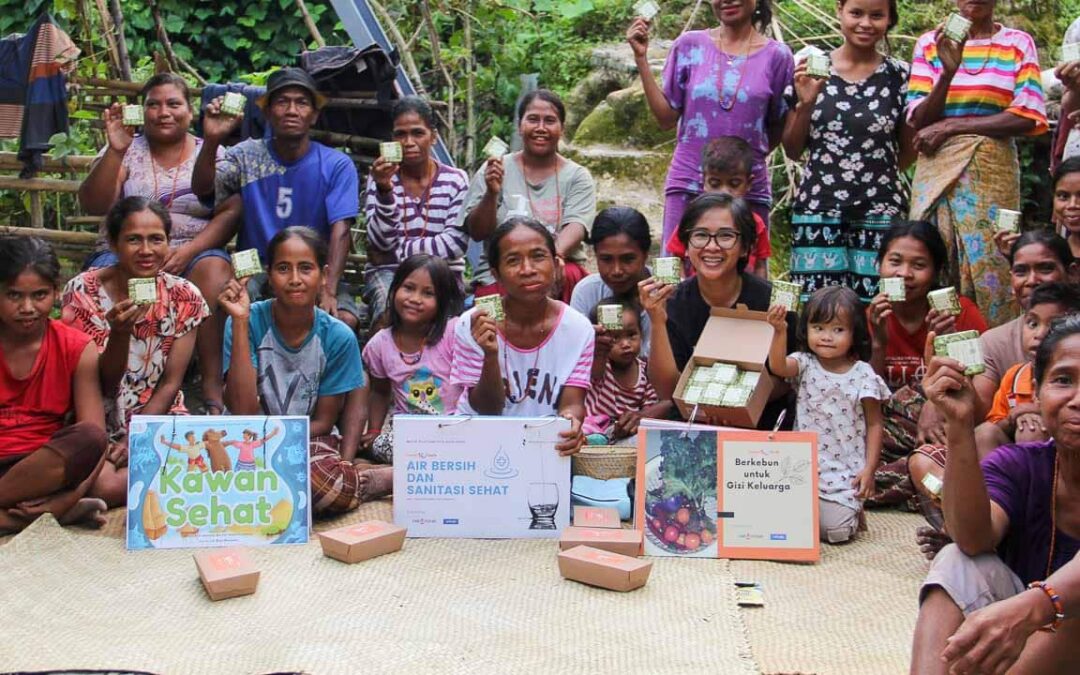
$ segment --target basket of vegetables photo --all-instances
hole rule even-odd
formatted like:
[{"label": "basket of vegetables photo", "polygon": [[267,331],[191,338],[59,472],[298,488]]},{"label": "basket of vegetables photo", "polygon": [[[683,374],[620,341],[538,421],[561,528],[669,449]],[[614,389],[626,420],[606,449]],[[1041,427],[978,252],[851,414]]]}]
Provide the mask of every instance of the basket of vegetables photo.
[{"label": "basket of vegetables photo", "polygon": [[646,554],[684,556],[716,557],[717,443],[715,433],[684,434],[680,432],[663,433],[660,454],[650,459],[645,468],[645,521]]}]

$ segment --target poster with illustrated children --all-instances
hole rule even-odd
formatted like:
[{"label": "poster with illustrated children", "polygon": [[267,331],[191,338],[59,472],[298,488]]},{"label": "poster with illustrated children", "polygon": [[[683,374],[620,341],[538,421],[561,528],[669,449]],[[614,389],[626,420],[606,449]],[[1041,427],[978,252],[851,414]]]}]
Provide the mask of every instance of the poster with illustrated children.
[{"label": "poster with illustrated children", "polygon": [[128,435],[129,457],[127,543],[128,550],[307,543],[311,521],[307,417],[157,416],[133,416]]},{"label": "poster with illustrated children", "polygon": [[636,484],[635,523],[644,535],[644,555],[657,556],[777,560],[813,562],[819,560],[817,474],[817,439],[814,433],[776,433],[703,428],[696,426],[682,429],[641,428],[639,438]]}]

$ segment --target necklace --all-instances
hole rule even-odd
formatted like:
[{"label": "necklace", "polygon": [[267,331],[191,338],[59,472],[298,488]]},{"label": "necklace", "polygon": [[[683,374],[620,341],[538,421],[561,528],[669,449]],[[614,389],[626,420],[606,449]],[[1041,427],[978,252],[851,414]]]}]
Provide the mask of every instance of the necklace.
[{"label": "necklace", "polygon": [[971,76],[975,76],[984,71],[988,64],[993,46],[992,41],[993,34],[987,38],[978,38],[981,39],[985,39],[989,42],[986,46],[986,53],[982,62],[978,69],[973,71],[968,68],[964,63],[964,57],[963,53],[967,51],[969,45],[965,44],[961,57],[961,65],[960,69],[967,75]]},{"label": "necklace", "polygon": [[1056,544],[1056,499],[1059,474],[1060,460],[1058,453],[1061,450],[1056,450],[1053,477],[1053,483],[1051,499],[1051,534],[1049,551],[1045,575],[1044,579],[1050,577]]},{"label": "necklace", "polygon": [[[426,235],[429,222],[430,198],[431,189],[438,173],[438,166],[430,157],[428,166],[431,170],[430,178],[421,198],[423,205],[423,228],[418,238],[423,239]],[[404,200],[409,197],[404,187],[404,181],[402,181],[402,190],[403,196],[402,213],[404,214],[406,207]],[[408,227],[404,221],[402,225],[405,243],[409,240]],[[419,211],[419,205],[415,210]],[[433,163],[435,168],[431,168]]]},{"label": "necklace", "polygon": [[540,328],[540,341],[536,346],[533,364],[527,371],[523,382],[519,381],[517,396],[513,395],[510,388],[510,373],[507,358],[507,353],[513,345],[504,335],[503,366],[503,373],[505,380],[506,397],[512,405],[524,401],[529,392],[529,382],[538,372],[537,366],[542,345],[548,331],[547,324],[547,306],[545,302]]},{"label": "necklace", "polygon": [[411,366],[418,364],[422,359],[425,348],[426,338],[421,339],[419,350],[413,353],[407,354],[398,345],[398,341],[397,336],[392,334],[394,343],[396,348],[397,348],[400,360],[406,365]]},{"label": "necklace", "polygon": [[[562,223],[562,213],[563,213],[559,180],[560,162],[557,157],[556,164],[556,168],[554,176],[555,180],[556,197],[557,207],[555,223],[553,225],[553,229],[557,233],[561,227]],[[532,200],[532,188],[528,180],[525,179],[526,189],[526,194],[529,205],[530,211],[534,218],[538,217],[537,212]],[[520,166],[523,178],[525,178],[525,170],[523,158],[519,153],[517,160]]]},{"label": "necklace", "polygon": [[[719,103],[722,110],[729,111],[734,107],[741,84],[752,43],[752,36],[747,40],[741,63],[738,69],[738,76],[730,98],[726,103],[722,97]],[[724,47],[721,33],[718,29],[713,39],[719,51],[726,59],[728,67],[733,67],[737,57],[727,52]]]},{"label": "necklace", "polygon": [[[153,154],[148,145],[148,150],[151,166],[151,171],[154,183],[153,197],[161,202],[165,206],[171,206],[176,195],[178,178],[187,156],[187,137],[185,136],[178,163],[173,168],[173,175],[171,191],[167,199],[160,195],[159,190],[157,171],[158,166],[154,159]],[[162,168],[162,172],[167,175],[167,169]]]}]

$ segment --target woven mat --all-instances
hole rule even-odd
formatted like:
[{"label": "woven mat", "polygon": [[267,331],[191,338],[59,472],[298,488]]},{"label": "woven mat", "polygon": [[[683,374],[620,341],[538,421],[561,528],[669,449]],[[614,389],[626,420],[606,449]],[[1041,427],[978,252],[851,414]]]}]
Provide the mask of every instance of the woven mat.
[{"label": "woven mat", "polygon": [[838,546],[822,546],[822,561],[817,566],[733,560],[731,568],[736,580],[756,580],[764,585],[766,607],[743,610],[755,663],[762,673],[883,674],[908,672],[912,637],[917,613],[917,593],[928,567],[914,543],[914,530],[924,522],[918,515],[891,511],[869,512],[869,531],[860,534],[854,543]]},{"label": "woven mat", "polygon": [[[111,514],[103,537],[60,527],[46,516],[0,548],[4,582],[0,587],[0,663],[6,669],[115,668],[170,673],[246,673],[291,670],[319,673],[452,672],[683,672],[704,669],[719,673],[755,673],[740,614],[735,605],[731,564],[723,561],[657,559],[648,586],[628,594],[610,593],[559,578],[554,542],[513,541],[409,540],[403,552],[349,566],[322,556],[318,543],[253,551],[262,575],[256,595],[214,603],[205,597],[189,551],[126,552],[119,539],[124,515]],[[387,501],[321,527],[374,517],[390,517]]]}]

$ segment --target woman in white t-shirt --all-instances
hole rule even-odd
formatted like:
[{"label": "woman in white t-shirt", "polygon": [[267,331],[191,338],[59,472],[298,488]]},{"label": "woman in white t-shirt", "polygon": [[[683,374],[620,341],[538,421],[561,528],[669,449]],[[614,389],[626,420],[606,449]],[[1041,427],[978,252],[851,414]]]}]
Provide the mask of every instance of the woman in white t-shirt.
[{"label": "woman in white t-shirt", "polygon": [[498,227],[488,241],[487,254],[493,274],[504,290],[502,317],[492,317],[485,308],[475,308],[464,314],[456,327],[451,382],[465,388],[458,404],[457,413],[532,417],[556,414],[571,420],[571,428],[563,432],[556,448],[562,455],[578,452],[584,440],[581,430],[585,395],[589,387],[594,347],[594,330],[587,319],[550,295],[557,266],[555,240],[542,223],[530,218],[512,218]]}]

